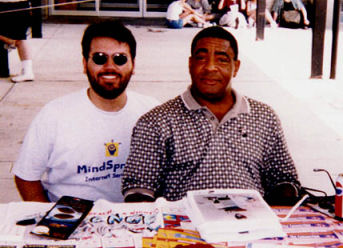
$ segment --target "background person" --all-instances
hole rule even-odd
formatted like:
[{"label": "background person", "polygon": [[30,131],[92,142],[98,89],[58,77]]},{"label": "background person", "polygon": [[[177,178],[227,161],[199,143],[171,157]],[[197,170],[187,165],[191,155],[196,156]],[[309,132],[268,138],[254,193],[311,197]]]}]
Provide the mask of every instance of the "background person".
[{"label": "background person", "polygon": [[166,15],[166,24],[168,28],[179,29],[183,28],[186,25],[191,23],[195,23],[196,24],[200,27],[205,27],[211,25],[206,21],[204,16],[193,9],[190,5],[186,3],[186,0],[178,0],[169,4]]},{"label": "background person", "polygon": [[[246,16],[248,20],[248,24],[250,27],[255,26],[256,22],[256,16],[257,4],[257,0],[247,0],[245,6],[246,6],[245,10]],[[277,23],[274,20],[269,10],[267,8],[265,11],[265,18],[267,22],[268,23],[269,23],[272,28],[273,28],[277,27]]]},{"label": "background person", "polygon": [[189,60],[189,70],[192,82],[190,87],[186,92],[148,112],[140,118],[134,128],[129,156],[124,170],[122,190],[126,201],[150,201],[162,196],[169,200],[179,200],[190,190],[218,188],[232,188],[257,189],[267,200],[271,195],[276,196],[285,201],[296,198],[300,185],[294,163],[289,153],[279,119],[275,113],[268,105],[244,96],[232,89],[231,82],[238,72],[240,67],[237,42],[233,35],[223,28],[218,26],[204,29],[197,34],[192,42]]},{"label": "background person", "polygon": [[136,51],[136,40],[130,31],[120,23],[108,21],[88,26],[82,39],[83,67],[90,84],[89,88],[59,98],[47,104],[39,113],[33,121],[25,138],[18,158],[12,171],[15,175],[15,182],[24,201],[55,201],[64,195],[68,195],[91,200],[104,199],[115,202],[124,201],[121,192],[121,178],[128,154],[132,128],[139,117],[158,103],[155,99],[132,92],[127,91],[126,88],[134,71]]},{"label": "background person", "polygon": [[212,9],[210,4],[209,4],[208,0],[187,0],[187,4],[189,4],[195,11],[203,16],[206,21],[212,21],[215,17],[215,15],[211,13]]},{"label": "background person", "polygon": [[218,10],[222,10],[222,15],[219,21],[219,25],[224,26],[232,27],[236,28],[236,29],[240,27],[244,28],[248,26],[248,24],[245,17],[242,12],[243,11],[245,10],[245,0],[220,0],[218,4]]},{"label": "background person", "polygon": [[28,29],[31,22],[30,15],[30,11],[23,11],[23,9],[31,8],[29,1],[23,0],[0,0],[0,13],[0,23],[0,77],[9,77],[10,75],[9,65],[8,58],[8,48],[17,48],[18,53],[21,63],[21,74],[10,79],[14,82],[33,81],[34,79],[31,51],[29,43],[26,39],[26,34]]},{"label": "background person", "polygon": [[[274,0],[271,11],[273,16],[273,19],[278,22],[280,26],[293,27],[307,27],[310,25],[310,21],[308,19],[307,11],[302,1],[300,0]],[[290,11],[294,11],[294,10],[299,12],[299,17],[294,15],[294,14],[289,15],[289,17],[283,16],[284,13]],[[300,19],[298,20],[291,20],[292,19]],[[285,20],[287,19],[285,18],[290,19],[290,20]],[[289,24],[286,23],[289,22]]]}]

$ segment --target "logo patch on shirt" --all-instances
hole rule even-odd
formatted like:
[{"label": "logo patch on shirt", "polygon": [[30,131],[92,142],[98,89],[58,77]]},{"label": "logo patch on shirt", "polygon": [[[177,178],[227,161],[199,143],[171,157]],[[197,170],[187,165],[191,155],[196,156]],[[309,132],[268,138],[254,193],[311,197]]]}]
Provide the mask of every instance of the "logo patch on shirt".
[{"label": "logo patch on shirt", "polygon": [[106,154],[106,157],[116,157],[118,156],[118,152],[120,143],[116,143],[112,140],[111,142],[107,143],[105,143],[106,151],[105,150]]}]

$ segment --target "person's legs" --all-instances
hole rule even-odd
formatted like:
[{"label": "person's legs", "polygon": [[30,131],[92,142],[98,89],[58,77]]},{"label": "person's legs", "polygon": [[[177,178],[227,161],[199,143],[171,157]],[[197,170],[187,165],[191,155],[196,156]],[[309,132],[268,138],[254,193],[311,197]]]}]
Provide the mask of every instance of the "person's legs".
[{"label": "person's legs", "polygon": [[248,27],[253,27],[256,23],[256,9],[252,9],[246,12],[246,13],[248,25]]},{"label": "person's legs", "polygon": [[32,65],[31,53],[29,45],[27,40],[19,40],[15,42],[18,50],[18,54],[21,61],[22,69],[22,71],[20,75],[12,78],[11,80],[14,82],[33,81],[34,77]]},{"label": "person's legs", "polygon": [[204,21],[206,20],[194,14],[193,15],[189,15],[191,16],[191,20],[196,23],[204,25],[208,22]]},{"label": "person's legs", "polygon": [[32,81],[34,77],[32,69],[32,64],[31,53],[29,45],[26,39],[27,35],[27,30],[29,29],[31,18],[29,11],[15,11],[18,10],[28,9],[30,5],[28,1],[23,1],[13,2],[9,1],[11,2],[0,4],[4,10],[11,11],[4,15],[0,15],[0,20],[7,25],[1,25],[0,40],[4,42],[10,46],[16,46],[21,63],[22,70],[20,75],[10,79],[14,82],[28,81]]},{"label": "person's legs", "polygon": [[306,7],[302,7],[300,10],[301,14],[302,12],[303,22],[305,26],[308,26],[310,23],[307,16],[307,12],[305,8]]},{"label": "person's legs", "polygon": [[18,49],[18,54],[21,61],[27,60],[31,60],[31,51],[29,45],[29,41],[27,40],[19,40],[15,42]]},{"label": "person's legs", "polygon": [[265,15],[267,22],[269,22],[271,26],[271,27],[275,28],[273,27],[277,27],[277,24],[274,20],[271,14],[268,10],[266,10]]},{"label": "person's legs", "polygon": [[205,21],[211,21],[215,19],[215,15],[213,14],[211,14],[205,13],[204,16]]},{"label": "person's legs", "polygon": [[278,16],[277,12],[273,12],[272,15],[273,20],[276,22],[277,22],[277,18]]},{"label": "person's legs", "polygon": [[183,25],[184,26],[192,21],[192,16],[194,15],[190,14],[186,16],[184,16],[181,18]]}]

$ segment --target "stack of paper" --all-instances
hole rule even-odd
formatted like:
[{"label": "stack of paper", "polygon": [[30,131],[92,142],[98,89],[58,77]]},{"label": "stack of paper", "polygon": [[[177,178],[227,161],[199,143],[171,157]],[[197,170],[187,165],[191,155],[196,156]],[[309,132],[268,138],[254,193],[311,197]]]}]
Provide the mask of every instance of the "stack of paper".
[{"label": "stack of paper", "polygon": [[191,220],[203,238],[208,242],[234,241],[253,240],[272,237],[283,237],[285,236],[278,218],[272,210],[257,191],[253,190],[235,189],[212,189],[208,190],[189,191],[187,194],[187,211]]}]

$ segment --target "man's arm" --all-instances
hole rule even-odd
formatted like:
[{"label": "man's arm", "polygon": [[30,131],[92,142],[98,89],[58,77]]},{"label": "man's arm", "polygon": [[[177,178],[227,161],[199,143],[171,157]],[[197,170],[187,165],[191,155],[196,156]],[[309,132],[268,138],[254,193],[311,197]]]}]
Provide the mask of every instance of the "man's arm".
[{"label": "man's arm", "polygon": [[18,190],[21,196],[24,201],[30,201],[45,202],[49,202],[49,200],[45,192],[42,184],[40,180],[36,181],[27,181],[15,176],[15,182]]},{"label": "man's arm", "polygon": [[167,152],[165,146],[166,141],[168,138],[167,130],[163,131],[163,128],[167,129],[161,120],[166,118],[160,114],[168,111],[165,105],[161,105],[141,117],[138,121],[133,129],[132,134],[130,148],[130,152],[124,168],[122,179],[122,192],[126,202],[153,201],[158,197],[163,195],[155,193],[162,191],[161,188],[161,181],[164,178],[162,165],[167,158],[166,156]]},{"label": "man's arm", "polygon": [[225,0],[220,0],[217,7],[218,10],[222,10],[224,8],[224,4]]},{"label": "man's arm", "polygon": [[270,205],[294,205],[300,196],[301,183],[300,183],[294,162],[289,151],[281,124],[280,120],[274,111],[274,117],[275,123],[270,125],[271,135],[267,140],[268,146],[268,151],[265,158],[264,178],[265,198]]}]

